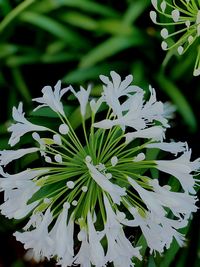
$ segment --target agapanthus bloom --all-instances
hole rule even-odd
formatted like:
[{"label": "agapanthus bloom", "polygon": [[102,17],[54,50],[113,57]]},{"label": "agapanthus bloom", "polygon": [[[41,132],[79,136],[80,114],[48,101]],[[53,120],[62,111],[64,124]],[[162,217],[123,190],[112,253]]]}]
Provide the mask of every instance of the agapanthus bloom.
[{"label": "agapanthus bloom", "polygon": [[[38,125],[27,120],[22,112],[22,104],[13,109],[13,117],[17,122],[8,128],[12,133],[9,143],[13,146],[23,140],[20,149],[4,150],[0,152],[0,191],[4,191],[4,202],[0,207],[1,213],[10,218],[21,219],[27,217],[27,223],[22,230],[14,234],[17,240],[23,243],[25,248],[30,250],[31,255],[37,260],[54,258],[63,267],[77,265],[84,267],[94,266],[99,267],[105,266],[111,263],[116,267],[122,266],[127,267],[134,266],[134,259],[142,260],[141,247],[136,245],[139,233],[143,234],[150,249],[150,253],[156,252],[163,253],[175,239],[181,247],[185,239],[183,234],[178,231],[186,226],[191,216],[192,212],[196,212],[195,180],[193,176],[200,168],[200,158],[191,162],[191,151],[185,142],[164,142],[166,129],[170,126],[168,122],[169,112],[165,104],[157,100],[155,90],[149,86],[149,98],[142,89],[131,84],[133,78],[130,74],[124,80],[115,72],[111,70],[111,78],[101,75],[100,78],[104,83],[101,96],[95,99],[90,96],[91,86],[86,90],[82,87],[78,92],[70,86],[66,89],[61,89],[61,84],[57,83],[54,92],[49,85],[42,90],[43,96],[33,100],[41,104],[35,110],[45,107],[54,111],[57,116],[57,122],[49,124],[44,120]],[[73,93],[80,105],[79,111],[83,124],[74,129],[70,116],[66,115],[63,103],[60,98],[67,94]],[[21,158],[25,159],[22,165],[29,168],[14,174],[7,173],[4,168],[12,162],[17,160],[21,163]],[[146,150],[158,149],[170,153],[171,159],[166,160],[161,157],[150,159]],[[168,182],[171,175],[181,190],[175,192]],[[152,178],[151,173],[154,169],[162,173],[160,178]],[[127,227],[132,229],[131,233],[125,231]],[[35,154],[29,167],[30,157]],[[28,147],[29,142],[33,144]]]},{"label": "agapanthus bloom", "polygon": [[[196,61],[194,69],[193,75],[196,76],[200,75],[200,47],[199,43],[200,39],[200,2],[196,0],[167,1],[163,0],[151,0],[152,3],[156,11],[151,11],[150,16],[153,22],[164,27],[161,31],[161,35],[164,40],[161,45],[164,50],[176,49],[179,55],[184,54],[190,47],[194,49],[193,43],[197,43],[197,50]],[[166,17],[166,20],[163,22],[157,22],[157,15]]]}]

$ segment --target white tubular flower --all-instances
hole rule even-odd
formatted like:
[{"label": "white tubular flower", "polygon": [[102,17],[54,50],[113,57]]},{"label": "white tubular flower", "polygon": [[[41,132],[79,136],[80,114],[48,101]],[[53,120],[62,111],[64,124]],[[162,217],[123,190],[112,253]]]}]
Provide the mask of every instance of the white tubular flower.
[{"label": "white tubular flower", "polygon": [[6,166],[6,165],[14,160],[16,160],[28,154],[36,152],[40,149],[36,148],[32,147],[34,148],[29,148],[14,150],[4,150],[0,151],[0,165],[2,165]]},{"label": "white tubular flower", "polygon": [[[194,48],[197,48],[197,54],[196,61],[193,73],[194,77],[200,75],[200,47],[196,41],[198,46],[195,46],[195,41],[200,39],[200,5],[195,1],[190,1],[185,0],[178,3],[160,0],[156,1],[152,0],[152,3],[156,11],[151,11],[150,16],[152,20],[155,24],[163,26],[163,28],[161,31],[161,36],[164,40],[161,45],[163,50],[171,50],[173,49],[177,51],[179,55],[184,54],[192,45],[195,52]],[[173,25],[174,32],[169,32],[167,28]],[[162,22],[162,16],[168,19],[168,21]],[[157,22],[157,12],[160,18],[161,22]],[[174,42],[171,42],[171,38],[173,38]]]},{"label": "white tubular flower", "polygon": [[87,232],[83,229],[79,232],[78,236],[78,240],[81,241],[81,245],[79,251],[75,257],[74,259],[74,263],[75,265],[80,264],[81,267],[91,267],[90,256],[90,248],[87,237]]},{"label": "white tubular flower", "polygon": [[[21,219],[27,216],[29,220],[21,232],[15,232],[16,239],[23,243],[25,248],[29,250],[29,256],[37,261],[54,258],[61,267],[76,265],[83,267],[105,267],[109,265],[116,267],[133,267],[135,258],[142,260],[139,247],[134,247],[131,241],[133,231],[138,241],[142,233],[135,228],[140,227],[150,251],[162,253],[169,247],[174,238],[181,247],[184,243],[184,234],[178,233],[180,229],[186,227],[193,212],[197,212],[196,199],[194,187],[197,180],[192,177],[200,170],[200,158],[190,162],[191,152],[185,142],[165,142],[165,131],[169,127],[168,120],[172,111],[166,111],[164,104],[157,101],[155,90],[150,87],[150,97],[146,100],[144,91],[140,88],[131,84],[132,76],[127,76],[123,81],[117,73],[111,71],[111,80],[105,76],[100,76],[103,83],[103,94],[98,98],[90,99],[90,108],[87,109],[91,87],[85,90],[82,86],[79,92],[75,92],[72,87],[61,89],[60,81],[56,84],[54,92],[49,85],[42,89],[43,97],[33,99],[41,104],[36,109],[45,106],[50,107],[56,114],[57,121],[48,121],[48,132],[40,125],[32,124],[25,119],[21,102],[18,108],[13,108],[13,118],[18,122],[10,127],[11,136],[9,143],[13,145],[18,142],[23,134],[33,131],[32,136],[32,142],[38,146],[29,148],[30,139],[25,139],[19,150],[0,150],[0,191],[4,191],[4,201],[0,206],[1,213],[11,219]],[[78,100],[82,118],[82,126],[77,127],[66,117],[61,98],[68,90],[72,92]],[[154,180],[150,176],[153,169],[159,170],[173,176],[179,187],[179,181],[185,192],[173,191],[167,184],[168,178],[164,179],[160,178]],[[170,157],[182,152],[180,157],[170,160],[157,160],[157,153],[150,153],[154,147],[169,153]],[[18,164],[11,164],[15,174],[8,173],[4,166],[16,160]],[[179,19],[179,14],[174,12],[173,16],[175,20]],[[162,10],[165,10],[165,2],[162,2]],[[131,227],[131,231],[127,231],[126,226]],[[85,123],[86,116],[91,118]],[[96,117],[100,118],[98,123]]]},{"label": "white tubular flower", "polygon": [[73,245],[74,247],[73,233],[74,235],[74,222],[71,216],[71,218],[70,218],[68,223],[67,224],[68,218],[68,211],[70,207],[69,203],[66,202],[63,206],[63,209],[58,218],[54,226],[49,234],[50,238],[54,241],[54,247],[53,252],[58,258],[58,263],[62,265],[63,266],[70,266],[73,264],[74,250]]},{"label": "white tubular flower", "polygon": [[134,248],[130,242],[126,237],[123,230],[122,226],[118,220],[117,216],[114,212],[107,198],[104,193],[104,203],[106,211],[106,222],[104,231],[107,239],[108,247],[107,251],[106,258],[108,262],[114,262],[114,266],[119,266],[130,267],[134,266],[131,259],[134,257],[136,257],[141,260],[142,258],[139,251],[140,247]]},{"label": "white tubular flower", "polygon": [[99,171],[97,169],[95,166],[88,162],[86,162],[86,164],[90,173],[91,176],[100,187],[104,190],[109,193],[114,203],[119,204],[120,204],[121,198],[121,197],[126,195],[126,189],[119,186],[116,184],[114,184],[108,180],[108,178]]},{"label": "white tubular flower", "polygon": [[61,101],[62,96],[71,88],[69,87],[62,89],[61,88],[61,81],[58,81],[54,88],[54,91],[53,91],[51,86],[45,86],[42,90],[43,96],[38,98],[34,98],[33,101],[35,101],[43,105],[39,105],[35,110],[47,106],[57,113],[59,113],[64,116],[65,116],[64,110],[63,109],[63,105]]},{"label": "white tubular flower", "polygon": [[103,75],[100,75],[100,79],[102,80],[105,85],[103,87],[103,96],[107,104],[112,108],[114,115],[116,115],[120,118],[122,115],[121,105],[119,99],[122,96],[128,96],[133,94],[134,93],[139,92],[143,92],[144,91],[140,88],[136,86],[130,85],[133,79],[133,75],[129,75],[124,79],[126,80],[122,81],[120,75],[115,72],[116,71],[111,71],[110,73],[112,80],[111,82],[108,77]]},{"label": "white tubular flower", "polygon": [[0,191],[5,190],[7,190],[17,188],[19,187],[20,188],[26,187],[26,183],[30,184],[29,183],[29,181],[49,171],[47,170],[49,169],[38,170],[34,170],[28,169],[24,171],[20,172],[16,174],[9,174],[4,172],[2,167],[0,165],[0,175],[1,175],[4,177],[0,177]]},{"label": "white tubular flower", "polygon": [[[124,135],[126,139],[126,143],[130,143],[132,141],[137,138],[144,138],[151,139],[155,141],[163,141],[163,140],[165,137],[165,129],[163,127],[159,126],[152,126],[152,127],[145,129],[140,130],[133,132],[128,133]],[[160,142],[159,144],[161,144]]]},{"label": "white tubular flower", "polygon": [[101,97],[97,100],[93,99],[90,101],[90,106],[93,113],[96,114],[96,113],[99,109],[101,105],[103,102],[103,96]]},{"label": "white tubular flower", "polygon": [[174,154],[177,155],[177,153],[183,152],[186,151],[187,147],[187,143],[185,142],[173,142],[169,143],[165,142],[160,142],[162,143],[151,143],[146,145],[147,148],[157,148]]},{"label": "white tubular flower", "polygon": [[90,249],[90,260],[93,265],[97,267],[100,267],[105,266],[105,262],[106,263],[104,250],[100,242],[102,238],[102,234],[97,232],[94,226],[90,212],[89,211],[87,215],[88,233],[88,237]]},{"label": "white tubular flower", "polygon": [[190,192],[188,193],[194,194],[196,193],[194,189],[195,181],[193,178],[192,172],[195,171],[200,168],[200,161],[198,160],[191,162],[190,163],[191,151],[190,149],[189,151],[187,151],[182,155],[180,157],[173,160],[157,160],[155,161],[157,165],[156,168],[161,171],[172,175],[178,179],[181,185],[185,192]]},{"label": "white tubular flower", "polygon": [[84,118],[86,113],[86,108],[89,100],[89,96],[91,91],[91,86],[89,85],[86,91],[81,85],[80,90],[79,92],[75,92],[73,88],[71,87],[70,89],[78,100],[80,104],[80,108],[82,117]]},{"label": "white tubular flower", "polygon": [[150,248],[150,253],[154,253],[152,252],[156,251],[160,253],[163,253],[164,249],[165,248],[169,248],[170,245],[173,239],[174,238],[175,238],[180,246],[183,246],[184,242],[184,238],[182,234],[176,231],[178,229],[185,227],[186,223],[185,222],[181,222],[169,219],[165,217],[158,217],[151,213],[152,212],[147,212],[145,213],[145,217],[141,215],[139,211],[133,207],[129,209],[130,213],[133,215],[134,219],[133,222],[129,221],[129,226],[138,226],[140,227],[145,238],[149,248]]},{"label": "white tubular flower", "polygon": [[156,198],[156,194],[154,192],[146,190],[135,181],[132,178],[128,177],[128,180],[129,182],[138,193],[145,204],[150,211],[154,214],[160,217],[161,216],[165,216],[166,212],[162,206],[162,204],[160,200]]},{"label": "white tubular flower", "polygon": [[29,231],[23,232],[15,232],[14,235],[18,241],[22,242],[24,244],[24,248],[27,249],[33,249],[34,254],[34,258],[39,259],[42,257],[47,257],[48,259],[51,255],[54,242],[49,236],[48,229],[49,226],[52,221],[53,218],[49,208],[48,208],[45,213],[43,217],[42,222],[34,229]]},{"label": "white tubular flower", "polygon": [[191,212],[195,212],[197,211],[197,207],[195,204],[197,200],[197,197],[190,195],[186,193],[176,192],[170,191],[170,187],[166,185],[167,186],[160,186],[157,179],[152,179],[154,180],[149,180],[149,184],[153,187],[154,192],[156,193],[156,197],[162,204],[162,206],[168,207],[172,211],[175,216],[181,220],[186,218],[187,219],[191,216]]},{"label": "white tubular flower", "polygon": [[39,187],[35,185],[36,184],[31,181],[27,181],[26,184],[17,188],[10,189],[5,189],[4,196],[4,203],[0,205],[0,209],[1,213],[10,219],[12,218],[16,219],[20,219],[24,217],[28,214],[38,205],[38,201],[36,201],[30,204],[27,204],[27,201],[32,197],[35,192],[39,190]]},{"label": "white tubular flower", "polygon": [[22,102],[20,102],[18,108],[14,107],[13,108],[12,115],[13,113],[13,119],[18,123],[14,124],[12,124],[9,128],[8,126],[8,131],[12,133],[8,143],[12,146],[13,146],[19,142],[21,137],[25,134],[29,132],[38,131],[46,131],[48,130],[46,127],[33,124],[30,122],[24,117],[25,113],[23,113],[23,106]]}]

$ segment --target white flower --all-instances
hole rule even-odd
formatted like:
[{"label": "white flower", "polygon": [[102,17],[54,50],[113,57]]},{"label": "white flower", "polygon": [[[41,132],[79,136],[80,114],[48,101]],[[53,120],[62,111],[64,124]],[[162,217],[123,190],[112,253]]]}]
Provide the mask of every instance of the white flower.
[{"label": "white flower", "polygon": [[49,237],[48,228],[53,218],[49,208],[48,208],[45,213],[43,217],[42,222],[34,229],[29,231],[21,232],[23,233],[17,232],[15,232],[14,235],[18,241],[24,243],[24,248],[27,249],[33,249],[34,254],[34,258],[39,259],[42,257],[47,257],[48,259],[51,255],[52,251],[52,247],[54,243],[54,241]]},{"label": "white flower", "polygon": [[51,86],[45,86],[42,90],[43,96],[38,98],[34,98],[33,101],[35,101],[43,105],[39,105],[35,110],[39,109],[39,108],[47,106],[57,113],[59,113],[64,116],[65,116],[64,110],[63,109],[63,105],[61,101],[61,97],[68,91],[70,87],[69,87],[62,89],[61,88],[61,81],[58,81],[54,88],[54,91],[53,91]]},{"label": "white flower", "polygon": [[114,266],[118,267],[122,266],[126,267],[135,266],[132,262],[132,257],[136,257],[141,260],[142,258],[139,251],[140,247],[134,248],[126,236],[125,235],[122,226],[118,220],[117,216],[114,212],[107,198],[104,193],[104,203],[106,211],[106,222],[104,231],[107,239],[108,247],[107,251],[106,258],[108,262],[112,262],[113,260]]},{"label": "white flower", "polygon": [[78,240],[81,241],[81,246],[78,253],[77,254],[74,259],[74,264],[80,264],[81,267],[91,267],[90,256],[90,248],[87,237],[87,233],[85,229],[83,229],[79,232],[78,236]]},{"label": "white flower", "polygon": [[[144,93],[137,93],[133,95],[130,95],[128,99],[122,103],[123,104],[118,103],[118,109],[121,115],[117,114],[117,118],[112,119],[106,119],[99,122],[93,124],[93,126],[98,128],[109,129],[114,126],[119,125],[124,131],[128,126],[138,131],[139,130],[146,128],[148,124],[153,124],[155,120],[159,122],[165,127],[169,127],[169,126],[165,117],[164,106],[162,102],[157,102],[156,97],[155,90],[151,87],[149,87],[150,93],[150,99],[144,105]],[[111,107],[113,106],[108,106]]]},{"label": "white flower", "polygon": [[20,186],[18,184],[18,188],[11,188],[5,189],[4,196],[4,202],[0,207],[1,213],[7,217],[11,219],[11,218],[20,219],[24,217],[30,212],[37,206],[39,202],[37,201],[34,202],[30,204],[27,204],[27,201],[32,197],[35,192],[39,190],[40,187],[36,186],[35,183],[29,180],[24,185]]},{"label": "white flower", "polygon": [[147,148],[157,148],[174,154],[177,155],[177,153],[183,152],[186,151],[187,145],[187,143],[185,142],[169,142],[171,143],[163,142],[159,143],[159,142],[157,143],[151,143],[146,145]]},{"label": "white flower", "polygon": [[103,75],[100,75],[100,79],[104,82],[103,91],[103,96],[108,106],[112,108],[114,115],[116,115],[120,118],[122,116],[121,105],[119,99],[120,97],[125,96],[129,96],[133,93],[139,92],[143,92],[144,91],[140,88],[136,86],[130,85],[133,79],[133,75],[128,75],[122,82],[120,75],[115,72],[116,71],[111,71],[110,73],[112,80],[111,82],[108,77]]},{"label": "white flower", "polygon": [[86,91],[81,85],[80,87],[80,91],[76,92],[74,90],[72,87],[70,89],[76,97],[78,100],[80,104],[80,108],[82,117],[84,118],[86,113],[86,109],[89,97],[91,90],[91,86],[89,85]]},{"label": "white flower", "polygon": [[29,183],[29,181],[49,171],[48,170],[48,169],[33,170],[29,169],[26,170],[18,173],[16,174],[9,174],[4,172],[1,166],[0,167],[0,175],[4,176],[2,177],[0,177],[0,191],[5,190],[7,190],[17,188],[21,188],[26,187],[26,183],[30,184]]},{"label": "white flower", "polygon": [[9,128],[8,126],[8,131],[12,133],[8,143],[12,146],[13,146],[19,142],[21,137],[25,134],[29,132],[36,131],[45,131],[49,130],[45,127],[33,124],[30,122],[24,117],[25,113],[23,113],[23,109],[22,102],[20,102],[18,108],[14,107],[13,108],[13,119],[18,123],[14,124],[12,124]]},{"label": "white flower", "polygon": [[63,206],[63,210],[62,211],[58,217],[54,226],[49,234],[50,238],[54,241],[54,245],[53,252],[58,258],[58,264],[60,264],[63,266],[71,266],[73,262],[74,251],[73,247],[74,241],[73,237],[74,231],[74,221],[71,216],[71,218],[70,218],[68,223],[67,224],[68,218],[68,211],[70,207],[69,203],[66,202]]},{"label": "white flower", "polygon": [[90,249],[89,254],[90,252],[90,260],[91,262],[94,266],[99,267],[105,266],[106,261],[105,260],[105,255],[104,250],[100,242],[102,238],[102,234],[96,231],[94,226],[90,212],[88,212],[87,217],[88,233],[88,237]]},{"label": "white flower", "polygon": [[0,151],[0,165],[2,165],[6,166],[6,165],[14,160],[18,159],[28,154],[36,152],[40,149],[36,148],[32,147],[34,148],[29,148],[14,150],[4,150]]},{"label": "white flower", "polygon": [[157,102],[155,89],[150,86],[149,87],[150,95],[150,99],[146,102],[144,106],[143,105],[142,114],[143,118],[149,122],[158,121],[165,127],[169,127],[167,119],[165,117],[164,108],[164,104],[160,101],[158,101]]},{"label": "white flower", "polygon": [[130,143],[132,141],[137,138],[144,138],[151,139],[155,141],[162,141],[165,137],[165,129],[163,127],[159,126],[154,126],[144,129],[133,132],[128,133],[124,135],[126,139],[126,143]]},{"label": "white flower", "polygon": [[96,113],[99,109],[101,105],[103,102],[103,96],[102,96],[97,100],[95,102],[95,99],[92,99],[90,102],[90,106],[93,113],[96,114]]},{"label": "white flower", "polygon": [[95,166],[88,162],[85,162],[87,166],[91,176],[100,187],[104,190],[109,193],[114,203],[119,204],[120,204],[121,198],[121,196],[125,196],[126,194],[125,188],[122,188],[116,184],[114,184],[108,180],[108,178],[100,172],[99,172]]},{"label": "white flower", "polygon": [[158,216],[165,216],[166,212],[164,208],[163,209],[162,204],[160,200],[156,198],[156,196],[155,192],[149,191],[145,189],[141,186],[133,179],[129,177],[128,176],[128,180],[129,182],[138,193],[141,198],[147,207],[150,211]]},{"label": "white flower", "polygon": [[[22,232],[15,233],[16,238],[23,243],[25,248],[29,250],[29,256],[37,260],[54,258],[57,264],[63,267],[78,265],[82,267],[103,267],[110,265],[117,267],[134,267],[134,258],[142,259],[139,247],[134,247],[130,239],[132,235],[127,226],[131,227],[136,236],[136,241],[140,236],[141,232],[135,231],[135,227],[140,227],[151,252],[155,251],[162,253],[175,238],[181,247],[184,242],[184,236],[177,231],[187,225],[192,213],[197,211],[196,196],[188,194],[194,191],[195,180],[192,172],[200,170],[200,159],[190,162],[191,153],[186,143],[178,142],[167,143],[163,142],[165,131],[168,126],[167,117],[170,115],[166,111],[163,103],[157,101],[154,89],[150,87],[150,97],[146,100],[144,92],[140,87],[130,85],[133,76],[127,76],[123,82],[116,72],[111,72],[111,82],[106,76],[100,76],[104,83],[103,92],[101,98],[90,101],[90,108],[87,109],[91,87],[86,90],[81,87],[80,91],[76,92],[70,87],[61,90],[60,82],[56,85],[54,92],[50,86],[42,88],[43,97],[34,99],[41,104],[38,108],[48,105],[56,114],[58,122],[53,123],[46,134],[42,126],[32,124],[25,119],[21,102],[18,109],[13,108],[13,116],[17,123],[9,128],[12,134],[10,143],[15,144],[23,134],[33,131],[32,138],[39,148],[34,147],[28,148],[26,143],[17,150],[6,150],[0,151],[0,191],[4,191],[4,203],[0,205],[0,212],[9,218],[21,219],[27,216],[29,219]],[[61,101],[61,96],[70,89],[78,99],[82,118],[82,127],[76,128],[66,116]],[[173,192],[164,180],[159,184],[162,177],[156,180],[148,176],[154,168],[176,176],[186,192]],[[182,152],[182,156],[171,161],[163,160],[157,160],[148,154],[150,148],[156,148],[176,154]],[[32,169],[21,170],[17,173],[18,167],[24,167],[23,156],[37,152],[37,161],[31,162],[26,160],[25,165],[30,163],[29,167],[33,165]],[[17,170],[12,163],[15,174],[9,174],[2,166],[18,159]],[[98,117],[105,115],[105,108],[107,108],[106,119],[96,123],[95,116],[99,110]],[[34,165],[39,163],[39,155],[42,161],[41,168]],[[84,118],[91,117],[85,126]],[[98,130],[94,126],[103,128]],[[161,9],[165,9],[164,3]],[[135,138],[139,139],[132,142]]]},{"label": "white flower", "polygon": [[134,226],[138,226],[140,227],[145,238],[148,246],[150,249],[150,254],[154,251],[158,251],[159,253],[163,252],[165,247],[168,249],[174,237],[176,239],[180,246],[184,246],[183,245],[184,238],[182,234],[176,231],[176,229],[179,229],[185,227],[186,225],[185,221],[183,222],[176,221],[165,217],[159,217],[151,212],[147,212],[146,211],[145,216],[142,216],[138,210],[133,207],[132,206],[129,210],[132,215],[133,215],[134,219],[133,221],[129,221],[129,226],[136,227]]},{"label": "white flower", "polygon": [[195,194],[194,185],[195,185],[195,181],[191,172],[195,171],[200,168],[200,161],[199,159],[194,161],[195,162],[190,162],[191,152],[191,150],[188,151],[184,152],[184,154],[180,156],[180,157],[173,160],[157,160],[155,161],[157,165],[156,168],[159,170],[170,174],[177,178],[181,184],[186,193],[187,192],[188,192],[192,194]]},{"label": "white flower", "polygon": [[196,200],[197,202],[197,197],[190,195],[186,193],[176,192],[170,191],[170,186],[160,186],[157,179],[153,179],[153,180],[150,179],[148,183],[152,186],[155,193],[156,193],[156,198],[163,204],[161,205],[170,208],[170,209],[177,218],[182,219],[188,219],[190,216],[192,212],[196,212],[197,211],[197,207],[195,204]]}]

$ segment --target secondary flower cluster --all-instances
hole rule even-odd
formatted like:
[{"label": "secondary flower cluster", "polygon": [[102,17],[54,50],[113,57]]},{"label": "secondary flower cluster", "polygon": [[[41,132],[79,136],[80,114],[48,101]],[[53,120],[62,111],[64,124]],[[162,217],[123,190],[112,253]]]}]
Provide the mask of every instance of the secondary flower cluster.
[{"label": "secondary flower cluster", "polygon": [[[161,35],[164,40],[161,45],[164,50],[177,49],[177,52],[181,55],[187,51],[193,43],[198,42],[199,44],[200,36],[200,2],[196,0],[186,0],[176,1],[163,1],[151,0],[152,3],[156,11],[151,11],[150,16],[152,20],[155,24],[160,25],[164,27],[161,31]],[[196,76],[200,75],[200,47],[198,44],[197,48],[197,52],[196,61],[194,69],[193,75]],[[157,22],[157,14],[166,18],[165,22]],[[169,33],[168,28],[172,27],[172,33]]]},{"label": "secondary flower cluster", "polygon": [[[165,248],[169,248],[173,238],[182,246],[186,238],[178,231],[187,225],[192,212],[196,212],[195,180],[192,175],[200,168],[200,159],[191,162],[191,151],[185,142],[165,142],[165,133],[171,112],[171,107],[157,100],[155,90],[149,86],[149,97],[146,101],[145,92],[139,86],[131,85],[133,78],[131,74],[123,80],[116,72],[111,71],[111,78],[101,75],[100,78],[103,83],[102,95],[96,99],[90,97],[91,87],[86,88],[80,87],[80,91],[76,92],[71,86],[62,89],[60,80],[54,87],[46,86],[42,89],[43,96],[32,100],[39,103],[35,110],[46,108],[55,112],[58,118],[59,124],[53,123],[51,128],[44,120],[38,125],[26,119],[22,107],[22,103],[13,108],[13,118],[16,122],[7,129],[11,134],[9,145],[16,146],[23,138],[23,143],[29,142],[31,136],[35,146],[0,151],[0,190],[4,192],[4,202],[0,207],[1,213],[9,218],[20,219],[25,217],[29,219],[23,229],[14,234],[17,240],[22,242],[36,260],[55,258],[60,265],[64,267],[79,264],[83,267],[95,266],[100,267],[112,262],[115,267],[123,266],[127,267],[134,266],[134,258],[142,259],[140,248],[128,238],[135,235],[135,229],[139,229],[144,236],[151,253],[156,252],[162,253]],[[61,99],[65,94],[71,92],[80,103],[80,111],[83,124],[76,129],[72,127],[73,123],[66,114]],[[40,157],[40,166],[26,169],[18,173],[12,174],[6,173],[4,167],[16,160],[25,159],[32,155]],[[172,160],[156,159],[148,156],[152,150],[158,149],[169,152],[174,156]],[[167,184],[172,174],[181,192],[176,192]],[[159,179],[151,177],[151,172],[160,171],[162,175]],[[35,163],[31,162],[31,166],[38,164],[38,157]],[[133,229],[128,233],[124,230]]]}]

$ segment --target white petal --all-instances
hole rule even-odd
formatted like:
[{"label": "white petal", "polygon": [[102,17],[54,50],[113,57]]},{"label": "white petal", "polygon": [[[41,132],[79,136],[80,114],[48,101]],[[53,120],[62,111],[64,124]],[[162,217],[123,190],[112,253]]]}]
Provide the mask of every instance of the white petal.
[{"label": "white petal", "polygon": [[109,193],[114,203],[119,204],[120,204],[121,198],[121,196],[125,196],[126,194],[125,188],[122,188],[116,184],[114,184],[108,180],[106,176],[105,176],[97,170],[95,166],[90,163],[86,162],[86,164],[90,173],[91,176],[102,189]]},{"label": "white petal", "polygon": [[4,165],[4,166],[13,161],[14,160],[18,159],[28,154],[33,153],[39,151],[39,149],[37,148],[24,148],[26,149],[10,150],[6,150],[0,151],[0,165]]}]

